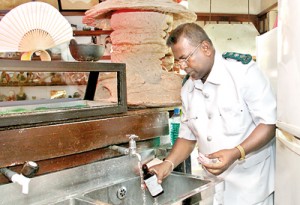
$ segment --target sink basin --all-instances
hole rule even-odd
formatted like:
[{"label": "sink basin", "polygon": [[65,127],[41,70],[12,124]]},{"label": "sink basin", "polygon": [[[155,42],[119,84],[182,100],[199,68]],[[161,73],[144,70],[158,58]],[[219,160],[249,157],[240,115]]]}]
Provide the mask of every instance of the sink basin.
[{"label": "sink basin", "polygon": [[[51,205],[95,205],[95,202],[91,201],[88,200],[90,199],[78,198],[68,198],[70,199],[65,199],[54,203],[48,204]],[[105,205],[105,203],[102,204]]]},{"label": "sink basin", "polygon": [[162,195],[158,196],[156,200],[146,191],[145,196],[145,202],[143,196],[143,192],[141,188],[141,181],[140,177],[134,177],[121,182],[104,187],[84,193],[83,196],[94,200],[98,202],[104,202],[105,204],[122,205],[137,205],[135,204],[153,205],[154,202],[161,205],[166,204],[173,204],[179,202],[186,201],[190,200],[188,204],[193,204],[209,197],[212,198],[214,191],[214,187],[211,181],[204,180],[199,177],[191,175],[184,174],[173,172],[170,176],[163,181],[162,185],[164,192]]},{"label": "sink basin", "polygon": [[154,199],[147,190],[145,192],[141,187],[141,178],[138,176],[131,177],[114,183],[109,183],[100,187],[87,191],[79,193],[76,195],[67,199],[59,200],[51,204],[54,205],[105,205],[150,205],[157,204],[155,205],[181,204],[198,205],[200,201],[203,204],[213,204],[213,196],[215,192],[215,185],[219,183],[223,183],[223,181],[216,178],[208,180],[203,180],[201,177],[177,172],[173,172],[163,181],[162,186],[164,190],[163,194]]},{"label": "sink basin", "polygon": [[[153,205],[154,203],[159,205],[176,204],[187,204],[192,205],[196,204],[207,205],[212,204],[213,196],[215,192],[215,186],[218,184],[222,185],[223,181],[215,177],[205,181],[202,177],[176,172],[172,172],[170,176],[163,181],[162,186],[165,192],[154,200],[146,189],[145,196],[141,188],[141,181],[140,177],[136,175],[138,172],[138,167],[137,158],[127,155],[76,167],[32,178],[30,184],[30,191],[28,195],[21,194],[19,185],[15,183],[6,184],[0,186],[0,204],[37,205],[105,205],[113,204],[114,205]],[[146,163],[154,158],[154,150],[146,150],[141,153],[142,163]]]}]

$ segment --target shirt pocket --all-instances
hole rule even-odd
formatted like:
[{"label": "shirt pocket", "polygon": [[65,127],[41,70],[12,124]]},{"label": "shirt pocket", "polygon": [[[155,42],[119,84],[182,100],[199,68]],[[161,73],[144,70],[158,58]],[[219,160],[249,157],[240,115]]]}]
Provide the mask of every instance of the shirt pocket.
[{"label": "shirt pocket", "polygon": [[224,134],[228,136],[232,136],[235,135],[240,134],[244,131],[245,127],[244,116],[244,111],[245,111],[242,105],[240,104],[234,104],[236,105],[226,106],[220,106],[219,109],[221,120],[223,121],[222,125],[223,123]]}]

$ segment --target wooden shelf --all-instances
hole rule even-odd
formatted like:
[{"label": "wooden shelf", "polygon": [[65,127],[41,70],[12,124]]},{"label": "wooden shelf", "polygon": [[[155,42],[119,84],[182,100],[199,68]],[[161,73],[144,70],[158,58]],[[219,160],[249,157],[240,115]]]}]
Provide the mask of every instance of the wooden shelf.
[{"label": "wooden shelf", "polygon": [[80,85],[84,85],[86,84],[78,83],[70,83],[68,84],[64,82],[58,83],[45,82],[39,83],[32,83],[34,82],[30,83],[29,82],[19,83],[14,83],[8,82],[10,83],[0,83],[0,87],[19,87],[24,86],[26,87],[31,86],[35,86],[33,87],[38,86],[69,86],[76,85],[76,86]]},{"label": "wooden shelf", "polygon": [[111,34],[112,30],[96,30],[86,31],[80,30],[77,30],[73,31],[73,36],[93,36],[106,35]]},{"label": "wooden shelf", "polygon": [[252,22],[255,27],[259,30],[259,23],[257,15],[240,14],[236,14],[218,13],[196,13],[197,15],[197,21],[204,21],[205,24],[210,22],[211,21],[219,23],[220,22],[226,22],[230,24],[232,22],[241,22],[239,23],[248,22]]},{"label": "wooden shelf", "polygon": [[[0,60],[21,60],[21,56],[15,56],[13,57],[0,57]],[[59,55],[54,55],[56,56],[51,56],[51,61],[62,61],[61,56]],[[109,60],[112,58],[109,56],[102,56],[100,60]],[[33,58],[32,56],[32,61],[40,61],[42,60],[38,57],[34,56]]]}]

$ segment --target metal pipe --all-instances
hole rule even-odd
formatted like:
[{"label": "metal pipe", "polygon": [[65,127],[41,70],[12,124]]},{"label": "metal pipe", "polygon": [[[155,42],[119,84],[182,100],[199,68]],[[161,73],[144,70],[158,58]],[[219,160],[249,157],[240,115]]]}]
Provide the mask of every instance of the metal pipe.
[{"label": "metal pipe", "polygon": [[29,186],[30,178],[34,176],[37,172],[39,168],[39,166],[34,162],[30,161],[25,163],[21,171],[21,174],[19,174],[7,168],[0,168],[0,173],[1,173],[11,181],[14,183],[17,183],[22,186],[22,193],[27,194],[28,194],[29,190]]}]

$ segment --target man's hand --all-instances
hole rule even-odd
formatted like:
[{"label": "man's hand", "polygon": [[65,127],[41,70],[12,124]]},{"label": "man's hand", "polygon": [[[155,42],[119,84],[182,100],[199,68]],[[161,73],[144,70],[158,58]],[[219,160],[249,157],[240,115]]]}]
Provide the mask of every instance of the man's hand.
[{"label": "man's hand", "polygon": [[158,183],[161,184],[163,179],[167,177],[173,170],[172,169],[172,164],[166,161],[163,161],[162,163],[155,165],[149,168],[149,170],[155,173],[156,174],[158,179]]},{"label": "man's hand", "polygon": [[219,160],[214,163],[208,162],[209,163],[203,162],[202,164],[207,171],[215,175],[219,175],[221,174],[229,168],[239,157],[239,151],[235,148],[231,149],[225,149],[205,156],[209,159],[214,160]]},{"label": "man's hand", "polygon": [[189,140],[181,138],[178,138],[172,148],[169,154],[166,158],[162,163],[149,167],[149,170],[154,172],[155,173],[156,173],[158,179],[158,183],[162,183],[162,180],[168,176],[173,170],[172,169],[177,166],[189,156],[193,150],[195,146],[196,142],[195,140]]}]

